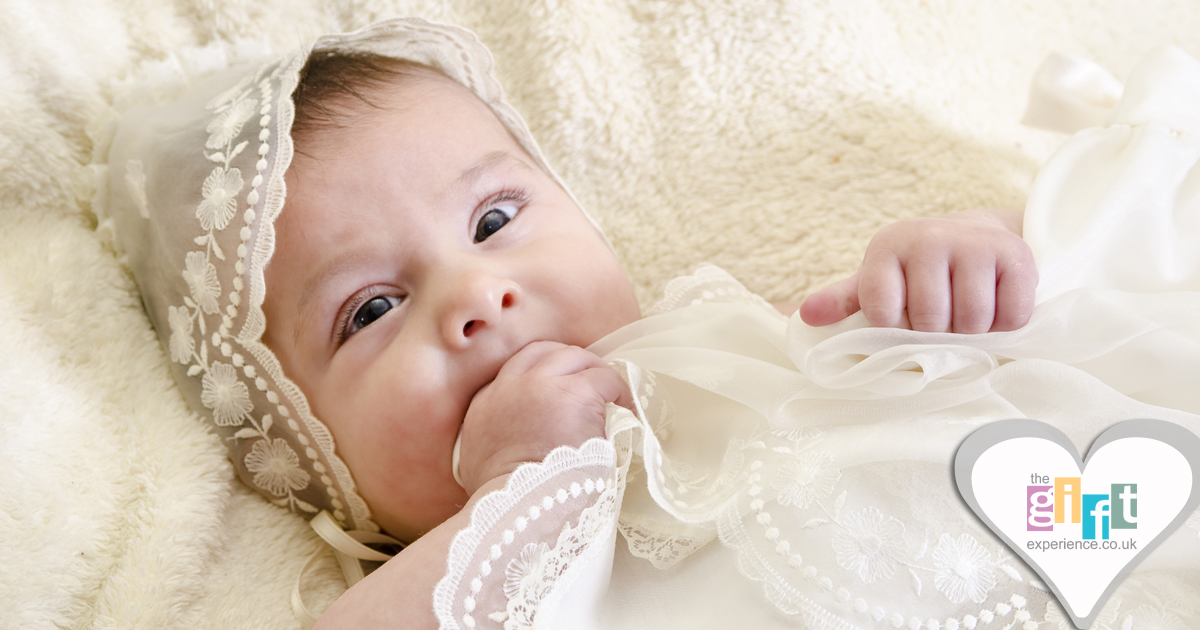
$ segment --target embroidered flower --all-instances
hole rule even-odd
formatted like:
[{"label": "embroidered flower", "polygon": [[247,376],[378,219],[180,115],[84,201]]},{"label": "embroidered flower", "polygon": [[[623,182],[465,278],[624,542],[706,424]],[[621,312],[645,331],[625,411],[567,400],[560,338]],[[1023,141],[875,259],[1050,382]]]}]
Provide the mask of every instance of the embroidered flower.
[{"label": "embroidered flower", "polygon": [[846,516],[843,522],[844,531],[840,531],[833,537],[832,544],[836,553],[839,566],[858,575],[866,583],[889,578],[895,573],[897,559],[906,551],[907,545],[904,539],[904,525],[895,518],[885,517],[877,508],[869,507],[860,512]]},{"label": "embroidered flower", "polygon": [[841,471],[831,466],[833,459],[830,454],[821,452],[810,452],[796,459],[785,462],[780,468],[772,487],[780,491],[778,502],[783,505],[790,505],[801,509],[809,507],[813,502],[829,496],[841,475]]},{"label": "embroidered flower", "polygon": [[544,555],[549,551],[548,544],[544,543],[529,543],[524,546],[518,557],[511,560],[506,567],[505,572],[506,577],[503,588],[507,599],[512,600],[520,598],[522,594],[530,590],[538,583],[541,574],[540,565]]},{"label": "embroidered flower", "polygon": [[254,442],[250,453],[245,458],[246,469],[254,474],[254,483],[274,495],[283,496],[291,491],[300,490],[309,485],[309,474],[300,467],[299,458],[293,449],[281,438],[261,439]]},{"label": "embroidered flower", "polygon": [[202,191],[203,199],[197,207],[196,214],[204,230],[224,229],[232,218],[236,210],[236,197],[245,183],[238,168],[227,169],[218,165],[209,175],[203,183]]},{"label": "embroidered flower", "polygon": [[744,450],[746,445],[742,439],[733,437],[728,444],[716,482],[716,488],[726,488],[735,485],[742,470],[745,462]]},{"label": "embroidered flower", "polygon": [[222,426],[232,426],[241,424],[244,418],[253,408],[246,385],[239,380],[235,368],[215,360],[210,369],[203,377],[201,400],[204,405],[213,410],[215,424]]},{"label": "embroidered flower", "polygon": [[976,603],[982,603],[997,582],[993,568],[993,563],[987,550],[970,535],[965,533],[954,539],[943,533],[933,554],[934,564],[937,570],[934,581],[935,587],[954,603],[959,603],[968,599]]},{"label": "embroidered flower", "polygon": [[693,466],[684,461],[673,458],[670,455],[664,454],[661,468],[665,475],[680,485],[685,486],[694,485],[698,480],[694,479],[695,473]]},{"label": "embroidered flower", "polygon": [[1133,610],[1130,614],[1133,621],[1132,628],[1139,630],[1187,630],[1187,627],[1179,617],[1171,612],[1163,611],[1148,605],[1142,605]]},{"label": "embroidered flower", "polygon": [[[1041,623],[1050,625],[1049,630],[1075,630],[1074,625],[1061,608],[1056,600],[1052,599],[1047,602],[1045,612]],[[1044,627],[1040,625],[1039,628]]]},{"label": "embroidered flower", "polygon": [[1187,582],[1160,575],[1129,577],[1123,585],[1130,586],[1139,585],[1143,592],[1153,592],[1156,597],[1154,603],[1158,605],[1162,610],[1172,612],[1182,616],[1189,617],[1196,613],[1197,605],[1200,601],[1200,593]]},{"label": "embroidered flower", "polygon": [[182,307],[168,306],[168,320],[171,331],[169,346],[172,360],[179,363],[186,364],[190,362],[195,348],[194,344],[192,320],[189,309]]},{"label": "embroidered flower", "polygon": [[250,93],[249,85],[257,78],[255,74],[246,74],[239,82],[229,89],[213,98],[205,107],[209,111],[220,110],[227,106],[229,103],[246,98]]},{"label": "embroidered flower", "polygon": [[206,129],[210,135],[205,145],[209,149],[222,149],[235,138],[241,130],[244,124],[254,112],[259,104],[255,98],[247,98],[235,102],[210,122]]},{"label": "embroidered flower", "polygon": [[822,434],[821,430],[813,427],[802,427],[802,428],[782,430],[782,429],[773,430],[772,434],[783,439],[796,443],[818,437]]},{"label": "embroidered flower", "polygon": [[143,165],[140,160],[132,159],[127,162],[124,180],[131,198],[138,209],[140,216],[146,219],[149,218],[145,188],[146,177],[144,172]]},{"label": "embroidered flower", "polygon": [[193,299],[204,313],[215,314],[218,310],[218,297],[221,290],[215,267],[206,260],[204,253],[195,251],[186,253],[185,268],[182,273],[189,287]]}]

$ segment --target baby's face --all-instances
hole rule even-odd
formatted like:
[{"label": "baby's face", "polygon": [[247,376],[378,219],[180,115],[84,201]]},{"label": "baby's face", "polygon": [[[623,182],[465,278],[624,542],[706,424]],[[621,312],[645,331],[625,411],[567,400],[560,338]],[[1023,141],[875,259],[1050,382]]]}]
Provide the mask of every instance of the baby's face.
[{"label": "baby's face", "polygon": [[287,174],[288,202],[276,223],[276,251],[266,271],[266,341],[335,438],[338,453],[348,465],[377,522],[395,536],[411,540],[456,513],[468,497],[452,479],[451,455],[457,432],[474,395],[494,379],[502,365],[525,344],[543,339],[584,347],[641,316],[631,285],[610,249],[568,195],[530,159],[485,104],[458,83],[434,75],[380,88],[376,96],[384,110],[358,105],[352,123],[345,129],[318,131],[314,146],[302,146]]}]

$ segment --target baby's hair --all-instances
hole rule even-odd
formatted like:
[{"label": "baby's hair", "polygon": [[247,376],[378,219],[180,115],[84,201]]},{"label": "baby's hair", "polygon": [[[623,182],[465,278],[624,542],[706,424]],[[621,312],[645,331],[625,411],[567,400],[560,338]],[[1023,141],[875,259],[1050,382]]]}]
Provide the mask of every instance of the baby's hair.
[{"label": "baby's hair", "polygon": [[385,85],[440,72],[430,67],[414,62],[371,53],[331,53],[315,53],[309,57],[300,73],[298,86],[292,94],[295,114],[292,130],[293,137],[309,138],[316,132],[341,129],[353,118],[352,100],[373,108],[382,109],[382,105],[372,98],[374,90]]}]

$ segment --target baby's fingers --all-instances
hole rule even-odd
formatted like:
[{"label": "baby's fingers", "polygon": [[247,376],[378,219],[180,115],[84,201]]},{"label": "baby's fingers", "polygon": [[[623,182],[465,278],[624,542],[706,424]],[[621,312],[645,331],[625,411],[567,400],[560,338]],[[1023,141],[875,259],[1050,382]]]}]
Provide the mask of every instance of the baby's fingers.
[{"label": "baby's fingers", "polygon": [[570,346],[562,343],[544,340],[531,342],[523,347],[508,360],[501,370],[501,375],[508,377],[516,377],[520,375],[533,372],[542,377],[554,377],[577,373],[591,367],[606,365],[596,354],[577,346]]},{"label": "baby's fingers", "polygon": [[952,310],[951,291],[951,276],[949,266],[945,260],[936,256],[927,256],[909,262],[905,274],[905,280],[907,287],[907,316],[912,330],[926,332],[945,332],[950,330]]},{"label": "baby's fingers", "polygon": [[499,376],[505,376],[514,377],[528,372],[539,365],[546,357],[567,346],[560,343],[548,341],[533,341],[521,348],[509,358],[501,368]]},{"label": "baby's fingers", "polygon": [[824,326],[838,322],[858,311],[860,307],[858,289],[860,274],[855,273],[808,296],[801,305],[799,310],[802,321],[811,326]]},{"label": "baby's fingers", "polygon": [[586,392],[593,392],[601,397],[604,402],[612,402],[632,410],[632,401],[627,385],[617,372],[593,352],[577,346],[570,346],[553,342],[535,342],[526,354],[531,358],[525,359],[523,368],[532,375],[541,378],[565,377],[583,383]]},{"label": "baby's fingers", "polygon": [[578,346],[572,346],[550,342],[535,342],[539,344],[555,344],[553,349],[540,355],[535,365],[529,366],[529,371],[536,373],[539,377],[553,377],[570,375],[582,372],[591,368],[601,367],[608,368],[607,364],[594,353]]},{"label": "baby's fingers", "polygon": [[1031,252],[998,269],[998,285],[996,291],[996,315],[991,331],[1009,331],[1021,328],[1029,321],[1033,310],[1035,292],[1038,281],[1038,275]]},{"label": "baby's fingers", "polygon": [[631,393],[627,385],[616,370],[606,364],[601,366],[590,368],[579,373],[578,376],[586,380],[591,389],[595,392],[607,403],[611,402],[632,411],[634,407]]},{"label": "baby's fingers", "polygon": [[953,294],[953,322],[951,332],[971,334],[988,332],[992,327],[996,309],[997,275],[993,261],[967,261],[959,264],[953,269],[951,283]]},{"label": "baby's fingers", "polygon": [[905,311],[907,300],[907,291],[904,271],[894,253],[885,249],[869,249],[858,274],[858,301],[867,320],[872,326],[908,328],[908,321]]}]

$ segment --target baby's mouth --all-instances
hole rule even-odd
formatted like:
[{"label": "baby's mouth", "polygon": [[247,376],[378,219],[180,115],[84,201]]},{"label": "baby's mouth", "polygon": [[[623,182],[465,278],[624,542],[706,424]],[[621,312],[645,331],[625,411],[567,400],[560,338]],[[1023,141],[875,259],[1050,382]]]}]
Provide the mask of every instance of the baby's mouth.
[{"label": "baby's mouth", "polygon": [[[539,340],[535,339],[521,343],[513,344],[511,352],[506,349],[499,355],[503,358],[497,362],[485,372],[486,377],[483,383],[473,392],[467,406],[469,410],[475,403],[476,399],[493,384],[500,372],[509,361],[527,346]],[[464,409],[463,419],[465,420],[466,412]],[[460,435],[462,422],[460,421]]]}]

